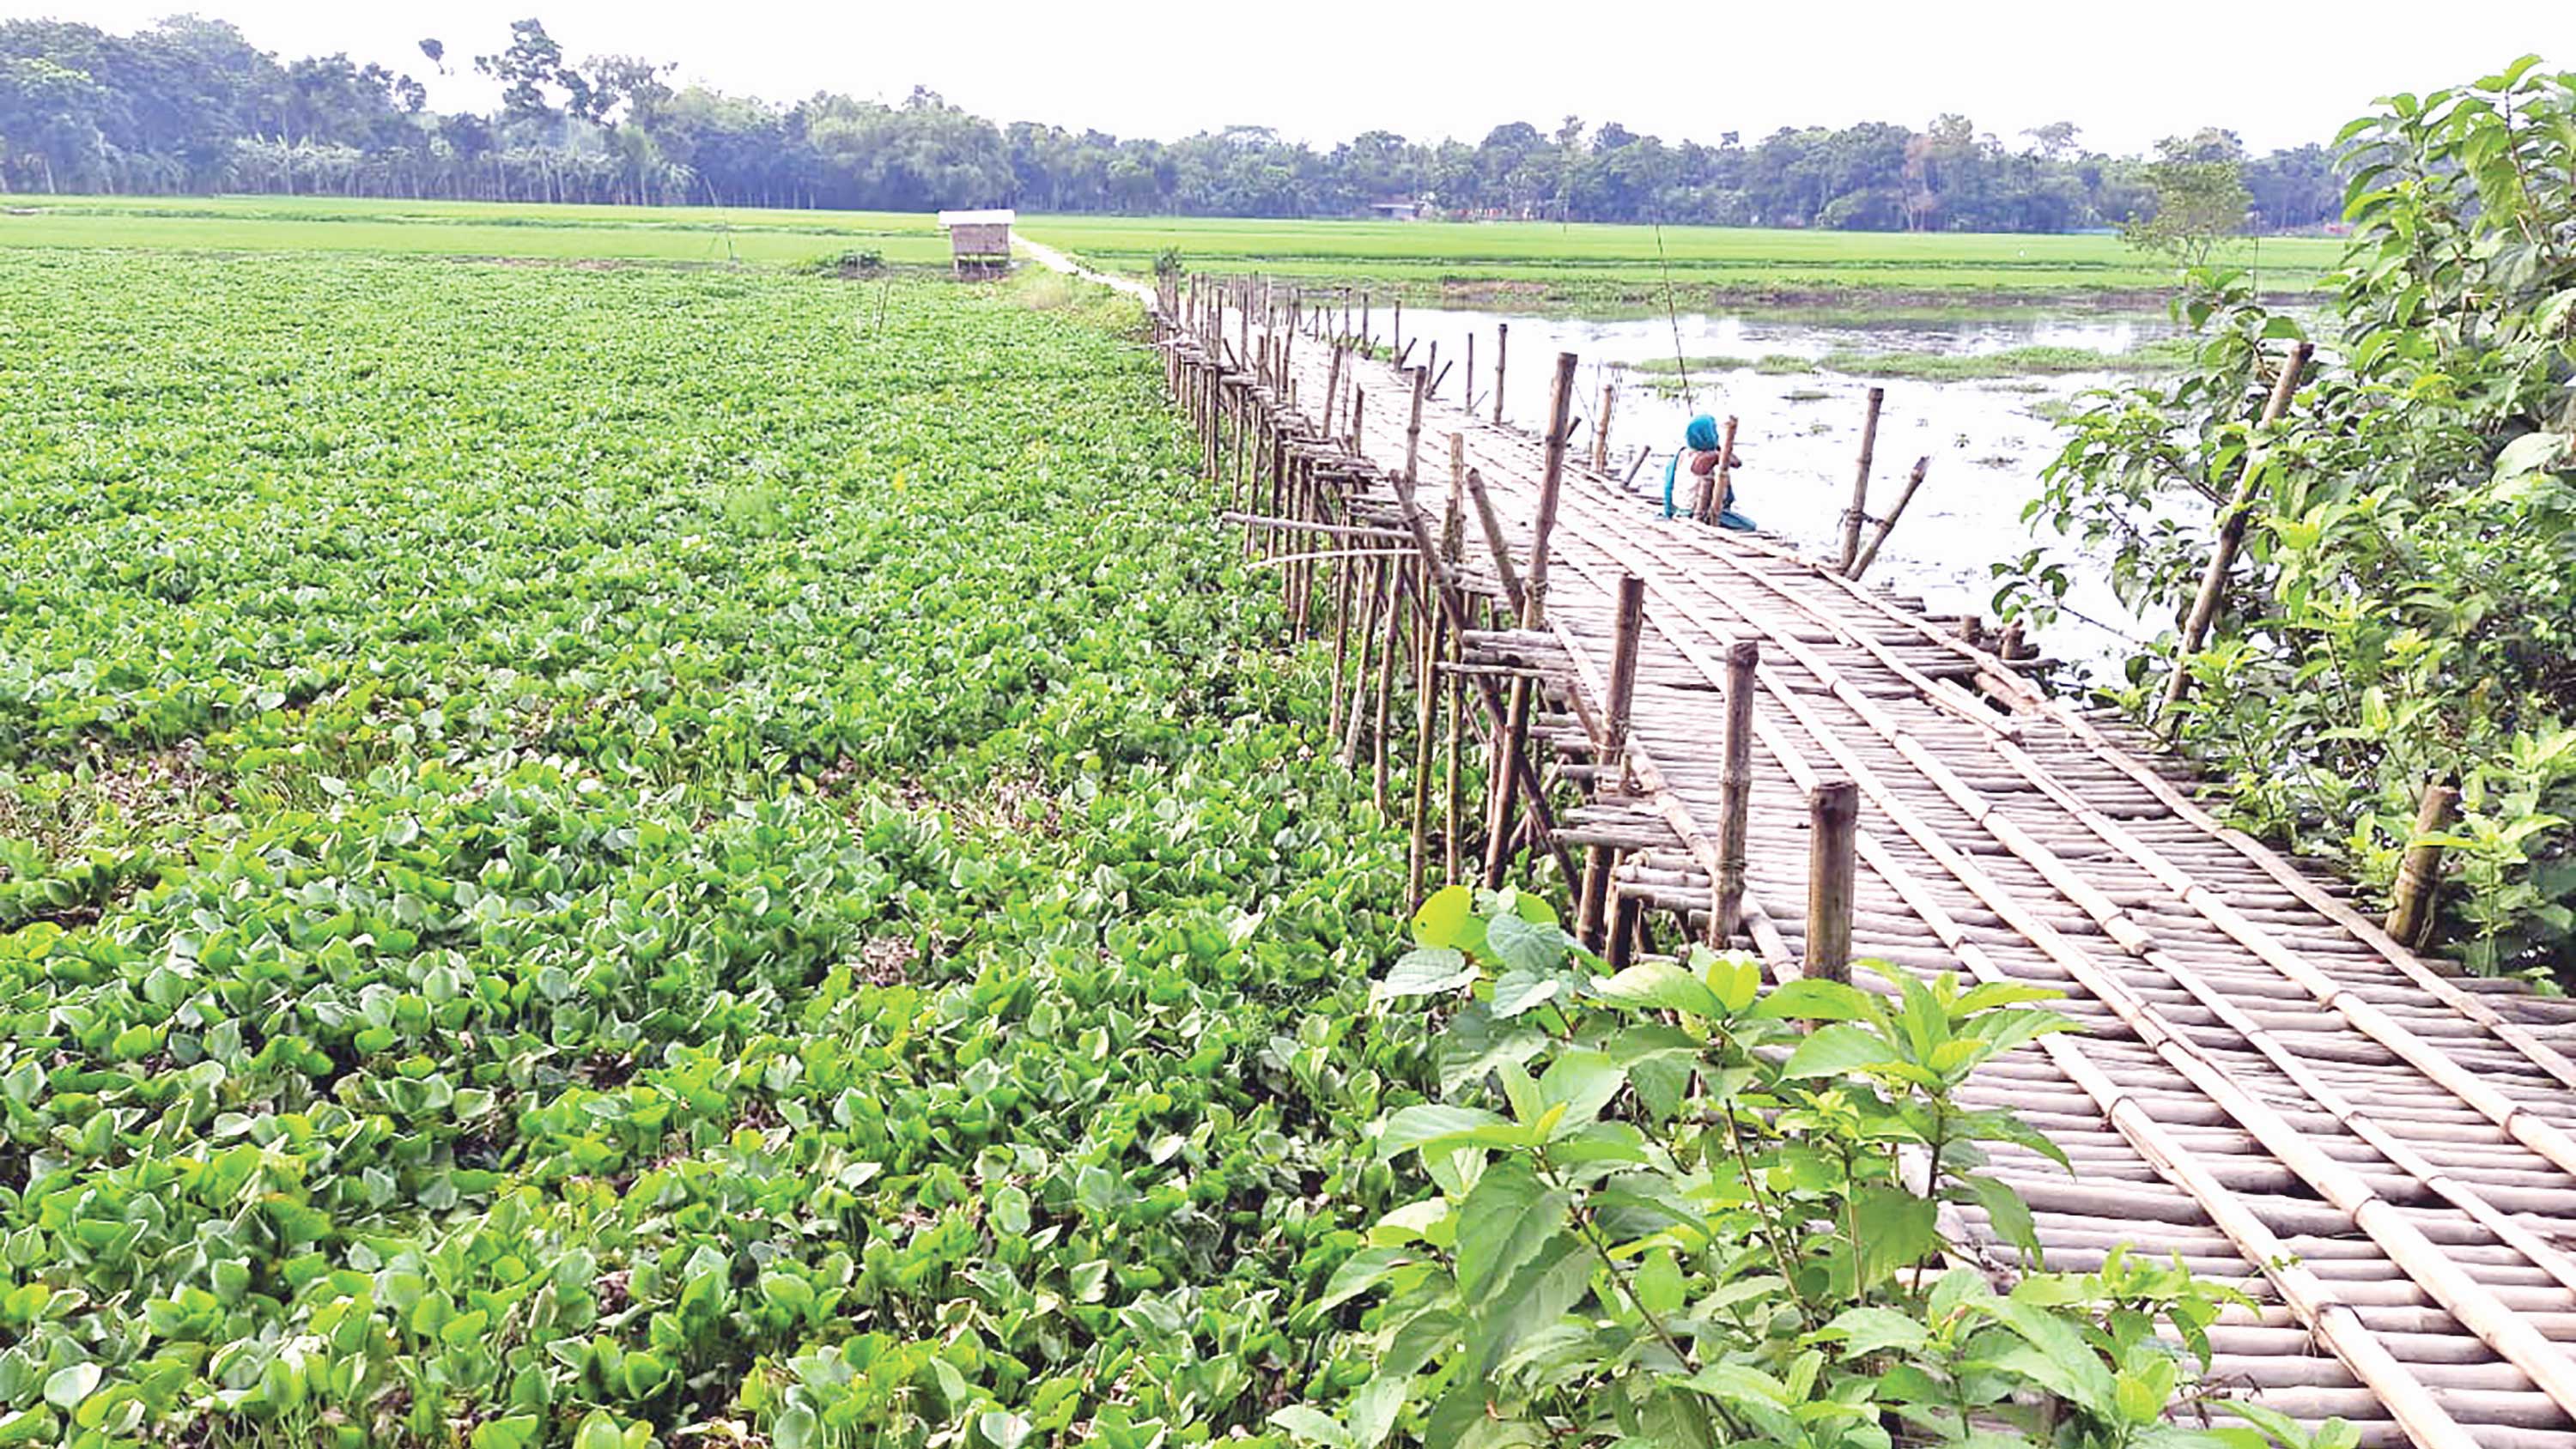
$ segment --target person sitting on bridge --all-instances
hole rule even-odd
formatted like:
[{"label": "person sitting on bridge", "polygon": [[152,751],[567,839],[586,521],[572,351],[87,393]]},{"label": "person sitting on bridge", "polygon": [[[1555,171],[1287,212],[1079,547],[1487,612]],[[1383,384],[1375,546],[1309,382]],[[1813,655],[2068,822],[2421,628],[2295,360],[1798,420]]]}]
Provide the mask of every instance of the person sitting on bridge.
[{"label": "person sitting on bridge", "polygon": [[[1716,419],[1706,414],[1693,417],[1686,428],[1685,445],[1668,463],[1664,491],[1664,516],[1669,519],[1678,515],[1674,492],[1679,468],[1685,453],[1690,454],[1690,471],[1694,477],[1707,478],[1717,471],[1723,445]],[[1729,480],[1723,497],[1716,500],[1718,526],[1735,531],[1754,531],[1758,525],[1733,509],[1733,486]],[[1729,469],[1741,466],[1741,458],[1730,455],[1725,460]]]}]

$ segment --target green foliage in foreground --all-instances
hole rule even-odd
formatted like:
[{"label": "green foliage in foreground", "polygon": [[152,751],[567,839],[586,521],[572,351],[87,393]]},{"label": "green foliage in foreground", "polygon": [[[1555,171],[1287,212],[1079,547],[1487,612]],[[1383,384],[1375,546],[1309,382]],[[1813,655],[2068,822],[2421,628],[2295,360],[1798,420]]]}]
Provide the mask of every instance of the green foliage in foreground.
[{"label": "green foliage in foreground", "polygon": [[[2523,63],[2473,85],[2392,100],[2345,131],[2355,159],[2352,246],[2336,279],[2335,330],[2286,421],[2266,431],[2253,421],[2298,321],[2266,310],[2233,276],[2211,276],[2183,310],[2201,339],[2194,365],[2177,379],[2104,396],[2082,416],[2031,514],[2110,556],[2121,594],[2145,613],[2183,616],[2210,553],[2208,514],[2252,465],[2254,514],[2217,634],[2205,651],[2178,663],[2170,640],[2132,660],[2127,704],[2144,713],[2174,667],[2190,669],[2194,690],[2175,723],[2182,741],[2219,771],[2251,823],[2333,857],[2375,885],[2392,879],[2427,784],[2455,779],[2463,791],[2463,823],[2443,840],[2463,868],[2451,942],[2479,970],[2576,970],[2576,514],[2576,241],[2576,77]],[[2030,561],[2004,569],[2025,608],[2048,608],[2053,583]]]},{"label": "green foliage in foreground", "polygon": [[1757,961],[1694,948],[1686,965],[1653,959],[1607,976],[1531,897],[1448,888],[1414,918],[1417,949],[1396,964],[1375,993],[1413,1016],[1426,998],[1442,1014],[1433,1045],[1442,1100],[1395,1110],[1377,1125],[1378,1156],[1418,1159],[1434,1191],[1381,1217],[1316,1304],[1371,1303],[1356,1335],[1375,1371],[1339,1414],[1291,1406],[1273,1420],[1330,1449],[1374,1449],[1391,1435],[1443,1449],[1522,1445],[1886,1449],[1893,1443],[2100,1446],[2264,1445],[2263,1429],[2187,1430],[2164,1417],[2210,1363],[2206,1329],[2233,1294],[2115,1252],[2096,1274],[2026,1274],[2003,1292],[1974,1267],[1936,1268],[1946,1241],[1945,1216],[1973,1210],[2035,1257],[2031,1216],[2008,1187],[1985,1173],[1984,1143],[2009,1143],[2064,1163],[2054,1145],[2004,1111],[1968,1109],[1956,1094],[1980,1065],[2067,1025],[2033,1004],[2046,990],[1887,974],[1889,997],[1812,979],[1764,991]]},{"label": "green foliage in foreground", "polygon": [[1339,767],[1311,757],[1313,671],[1270,652],[1276,596],[1206,527],[1151,356],[1041,295],[896,281],[890,292],[794,275],[23,252],[0,256],[0,473],[0,1196],[0,1441],[527,1445],[637,1442],[624,1429],[801,1443],[964,1444],[1205,1442],[1347,1373],[1286,1324],[1391,1199],[1361,1135],[1417,1054],[1385,1043],[1363,1011],[1403,856]]}]

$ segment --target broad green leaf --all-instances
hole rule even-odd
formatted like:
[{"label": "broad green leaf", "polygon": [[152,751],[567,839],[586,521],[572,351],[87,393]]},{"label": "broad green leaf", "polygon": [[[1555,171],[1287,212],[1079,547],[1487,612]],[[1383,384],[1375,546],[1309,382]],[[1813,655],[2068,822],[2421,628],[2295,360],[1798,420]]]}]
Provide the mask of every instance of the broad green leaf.
[{"label": "broad green leaf", "polygon": [[1482,1109],[1435,1104],[1422,1104],[1399,1110],[1388,1119],[1378,1138],[1377,1155],[1384,1161],[1409,1150],[1468,1144],[1495,1146],[1515,1146],[1526,1140],[1526,1134],[1496,1114]]},{"label": "broad green leaf", "polygon": [[1667,961],[1646,961],[1628,967],[1613,976],[1595,981],[1593,991],[1603,999],[1637,1007],[1672,1010],[1707,1018],[1723,1018],[1732,1014],[1716,992],[1697,977]]},{"label": "broad green leaf", "polygon": [[1546,1188],[1525,1160],[1508,1156],[1489,1165],[1459,1208],[1455,1257],[1459,1291],[1471,1305],[1480,1305],[1536,1254],[1568,1221],[1572,1202],[1565,1194]]},{"label": "broad green leaf", "polygon": [[1563,998],[1566,993],[1566,979],[1559,975],[1543,975],[1516,967],[1503,973],[1495,982],[1489,1008],[1495,1017],[1506,1020],[1515,1018],[1550,1002]]},{"label": "broad green leaf", "polygon": [[1877,1020],[1881,1012],[1867,994],[1848,984],[1807,977],[1780,984],[1761,1000],[1755,1009],[1755,1015],[1782,1020],[1832,1021]]},{"label": "broad green leaf", "polygon": [[1421,904],[1411,920],[1412,934],[1418,946],[1430,949],[1471,950],[1475,943],[1465,939],[1466,928],[1474,918],[1474,893],[1468,886],[1452,884],[1435,892]]},{"label": "broad green leaf", "polygon": [[1871,1029],[1849,1022],[1839,1022],[1819,1028],[1799,1042],[1782,1067],[1782,1076],[1792,1078],[1827,1076],[1839,1077],[1888,1064],[1895,1058],[1888,1044]]},{"label": "broad green leaf", "polygon": [[1303,1405],[1291,1405],[1272,1411],[1268,1421],[1303,1442],[1326,1445],[1331,1449],[1357,1449],[1357,1442],[1341,1424],[1319,1410]]},{"label": "broad green leaf", "polygon": [[1886,1307],[1863,1306],[1846,1310],[1826,1325],[1823,1334],[1840,1337],[1848,1353],[1857,1356],[1893,1349],[1911,1352],[1921,1349],[1931,1337],[1925,1325],[1908,1315]]}]

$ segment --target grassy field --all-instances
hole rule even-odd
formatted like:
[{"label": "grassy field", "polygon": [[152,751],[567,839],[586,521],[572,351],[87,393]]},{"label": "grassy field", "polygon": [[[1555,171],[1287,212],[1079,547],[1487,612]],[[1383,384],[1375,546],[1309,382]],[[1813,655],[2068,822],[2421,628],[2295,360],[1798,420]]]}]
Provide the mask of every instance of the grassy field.
[{"label": "grassy field", "polygon": [[[1822,303],[1853,298],[1936,308],[1944,304],[2119,302],[2169,291],[2172,267],[2109,236],[1902,234],[1682,227],[1484,223],[1307,222],[1031,217],[1022,229],[1106,268],[1149,269],[1160,251],[1176,248],[1193,269],[1375,285],[1424,299],[1497,304],[1601,303],[1662,305],[1667,276],[1685,306]],[[2340,243],[2323,239],[2270,239],[2233,246],[2226,259],[2259,269],[2266,291],[2308,291],[2340,255]]]},{"label": "grassy field", "polygon": [[[1655,228],[1589,225],[1026,217],[1021,230],[1109,269],[1144,273],[1164,249],[1177,249],[1191,268],[1357,285],[1455,305],[1603,310],[1663,307],[1668,295],[1688,310],[1799,310],[1874,316],[1986,315],[2154,305],[2171,285],[2170,267],[2107,236],[1902,235],[1691,227]],[[948,246],[929,215],[814,211],[343,200],[334,198],[16,198],[0,206],[0,246],[103,246],[231,251],[330,251],[626,261],[804,263],[865,249],[896,265],[944,265]],[[2228,259],[2257,269],[2267,292],[2308,291],[2339,254],[2339,243],[2316,238],[2241,243]]]},{"label": "grassy field", "polygon": [[1389,1045],[1365,1001],[1404,877],[1403,844],[1318,739],[1327,664],[1278,652],[1279,592],[1217,528],[1131,306],[1043,275],[978,289],[913,278],[865,288],[781,269],[534,266],[340,255],[215,257],[18,248],[0,260],[0,964],[0,1443],[535,1447],[542,1444],[1184,1444],[1258,1430],[1282,1400],[1338,1397],[1368,1366],[1291,1323],[1395,1185],[1362,1133],[1422,1053]]},{"label": "grassy field", "polygon": [[946,265],[949,246],[930,215],[677,207],[627,207],[431,201],[416,202],[294,197],[12,197],[0,198],[0,246],[60,246],[237,251],[316,251],[435,254],[562,260],[807,263],[853,251],[876,251],[890,265]]}]

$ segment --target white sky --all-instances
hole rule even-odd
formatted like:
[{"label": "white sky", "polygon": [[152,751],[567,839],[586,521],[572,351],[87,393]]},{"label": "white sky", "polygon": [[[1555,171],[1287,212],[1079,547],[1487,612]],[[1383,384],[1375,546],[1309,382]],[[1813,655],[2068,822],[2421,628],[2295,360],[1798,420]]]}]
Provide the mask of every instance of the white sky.
[{"label": "white sky", "polygon": [[[1915,126],[1953,109],[2009,141],[2025,128],[2072,119],[2093,148],[2128,152],[2207,123],[2235,128],[2256,151],[2324,139],[2379,94],[2471,81],[2530,51],[2576,67],[2576,7],[2561,0],[2452,0],[2430,11],[2417,0],[2337,0],[2333,6],[2210,0],[2111,5],[2099,0],[1843,0],[1839,3],[1683,3],[1667,0],[1543,7],[1462,0],[1300,0],[1182,4],[1127,0],[823,0],[689,0],[0,0],[0,17],[50,15],[126,30],[181,8],[234,20],[259,45],[287,56],[341,51],[420,76],[440,108],[489,105],[491,89],[469,73],[470,56],[502,48],[509,20],[536,13],[572,57],[626,52],[679,62],[678,79],[783,101],[826,89],[897,100],[919,82],[997,121],[1028,119],[1166,139],[1230,124],[1261,124],[1324,146],[1376,125],[1419,139],[1478,139],[1495,123],[1525,119],[1550,130],[1568,113],[1674,139],[1756,138],[1779,126],[1887,120]],[[451,77],[438,78],[414,46],[425,35],[445,41]]]}]

